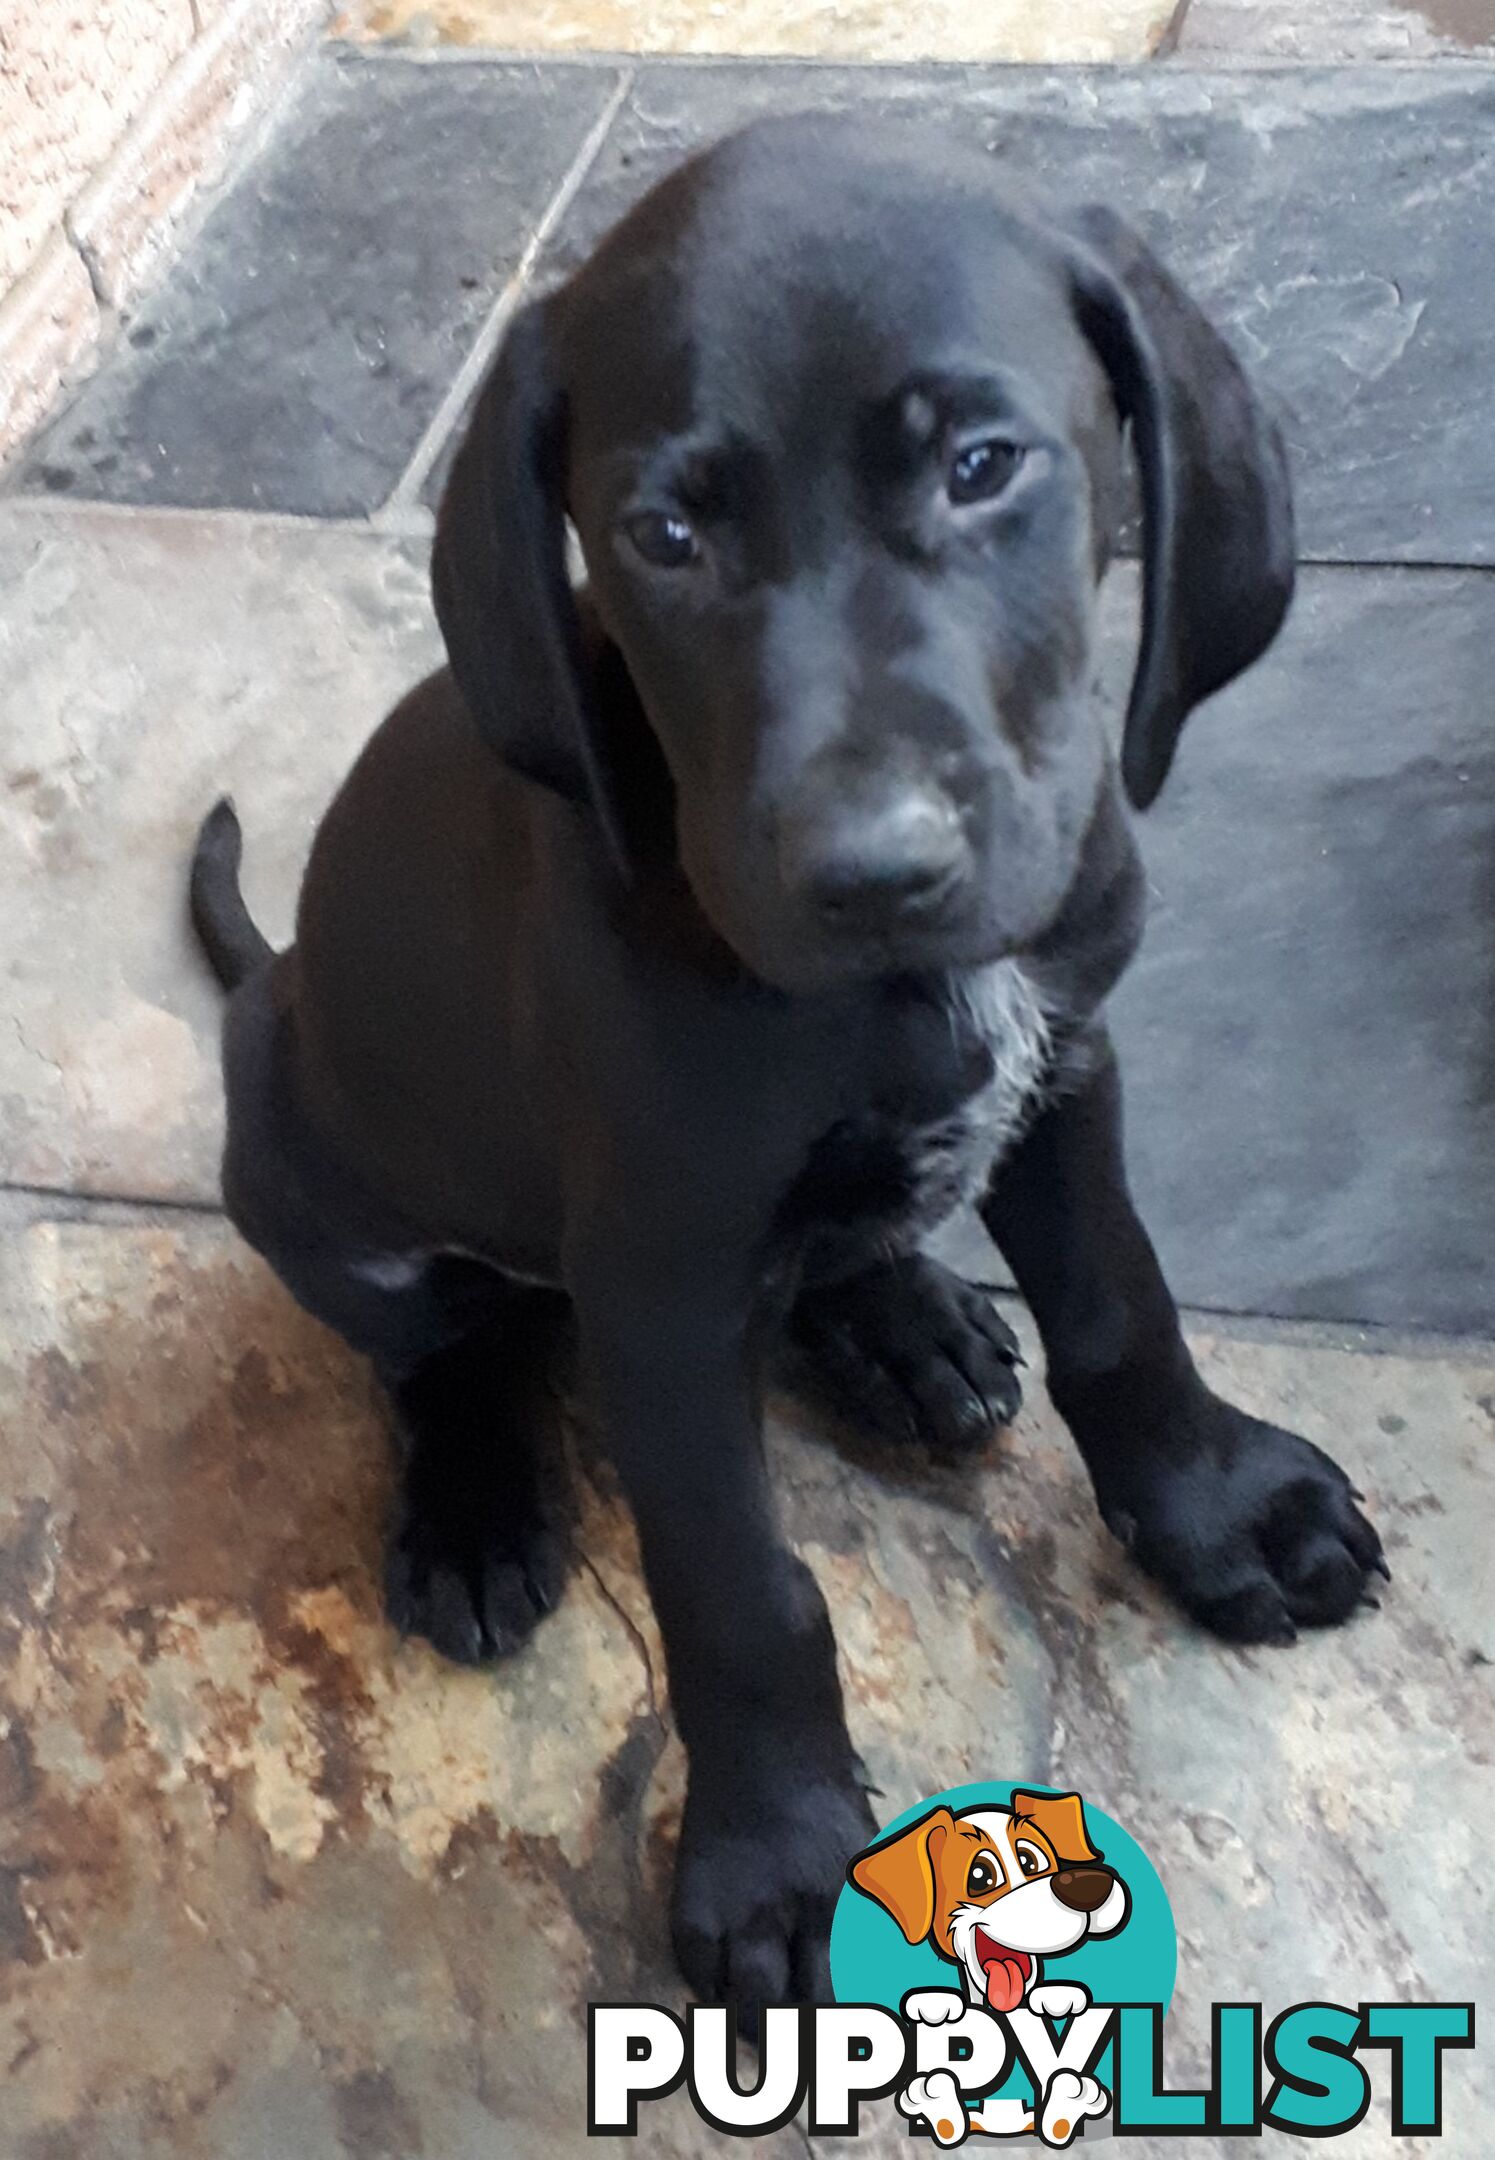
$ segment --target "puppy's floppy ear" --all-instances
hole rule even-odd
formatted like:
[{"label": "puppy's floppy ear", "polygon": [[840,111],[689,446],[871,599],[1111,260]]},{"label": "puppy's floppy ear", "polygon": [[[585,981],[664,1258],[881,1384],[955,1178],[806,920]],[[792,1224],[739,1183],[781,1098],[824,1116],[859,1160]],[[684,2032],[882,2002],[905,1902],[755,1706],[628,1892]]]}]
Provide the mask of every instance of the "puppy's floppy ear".
[{"label": "puppy's floppy ear", "polygon": [[600,741],[577,611],[565,562],[565,399],[552,367],[543,301],[520,312],[509,328],[453,464],[438,514],[432,560],[435,610],[458,686],[482,734],[516,771],[597,812],[617,860],[623,849]]},{"label": "puppy's floppy ear", "polygon": [[1015,1816],[1030,1820],[1048,1841],[1061,1863],[1080,1864],[1095,1862],[1102,1856],[1090,1841],[1081,1799],[1078,1794],[1048,1795],[1013,1791],[1010,1803]]},{"label": "puppy's floppy ear", "polygon": [[1293,591],[1295,551],[1291,489],[1282,437],[1226,343],[1130,228],[1106,207],[1090,207],[1070,221],[1079,243],[1071,258],[1078,319],[1106,369],[1120,414],[1131,423],[1142,485],[1144,517],[1142,640],[1124,733],[1122,767],[1128,795],[1139,809],[1152,803],[1166,778],[1181,727],[1192,708],[1238,675],[1268,648],[1284,617]]},{"label": "puppy's floppy ear", "polygon": [[936,1915],[935,1862],[944,1839],[956,1825],[950,1810],[942,1806],[889,1840],[868,1849],[856,1857],[848,1868],[848,1881],[890,1913],[909,1943],[921,1942],[930,1934]]}]

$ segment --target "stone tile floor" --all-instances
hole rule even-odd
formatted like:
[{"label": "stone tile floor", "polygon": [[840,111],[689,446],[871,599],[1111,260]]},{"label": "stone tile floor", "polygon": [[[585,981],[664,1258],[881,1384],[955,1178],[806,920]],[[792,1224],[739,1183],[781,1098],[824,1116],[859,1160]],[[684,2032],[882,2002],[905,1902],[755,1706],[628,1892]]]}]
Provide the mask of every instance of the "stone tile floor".
[{"label": "stone tile floor", "polygon": [[[315,815],[379,712],[437,655],[423,578],[432,476],[510,299],[516,264],[554,270],[676,149],[765,104],[935,105],[951,126],[1137,208],[1258,364],[1293,432],[1312,568],[1280,651],[1192,728],[1174,785],[1144,834],[1155,892],[1153,937],[1122,1005],[1141,1187],[1219,1383],[1341,1452],[1367,1487],[1397,1578],[1380,1612],[1289,1654],[1225,1654],[1166,1612],[1103,1534],[1038,1384],[1013,1436],[966,1476],[889,1464],[779,1408],[772,1431],[789,1524],[835,1609],[855,1727],[888,1811],[982,1771],[1075,1783],[1134,1828],[1162,1868],[1182,1932],[1175,2073],[1199,2057],[1211,1997],[1488,1992],[1495,1414],[1490,908],[1495,812],[1487,682],[1492,637],[1493,71],[1475,64],[1251,74],[524,64],[329,54],[314,67],[173,273],[0,495],[0,966],[0,2152],[9,2160],[338,2160],[583,2153],[584,2003],[599,1994],[673,1995],[659,1918],[680,1767],[627,1526],[582,1435],[572,1588],[528,1654],[497,1676],[458,1675],[382,1629],[374,1586],[387,1463],[364,1375],[288,1302],[215,1213],[214,998],[184,934],[180,868],[203,805],[231,785],[250,831],[250,897],[281,936]],[[1481,2155],[1493,2088],[1480,2054],[1454,2065],[1446,2139],[1393,2147],[1383,2109],[1341,2145],[1351,2160],[1402,2150]],[[1124,669],[1136,590],[1123,564],[1108,596],[1111,665]],[[683,2157],[715,2148],[677,2104],[649,2148]]]},{"label": "stone tile floor", "polygon": [[421,49],[442,43],[531,51],[609,51],[813,56],[865,60],[1129,61],[1177,51],[1188,59],[1262,57],[1331,60],[1425,57],[1495,48],[1495,25],[1485,0],[1396,0],[1369,7],[1361,0],[1071,0],[1046,10],[1007,0],[930,0],[918,9],[889,0],[842,0],[812,8],[764,0],[541,0],[350,0],[335,22],[341,36],[399,40]]},{"label": "stone tile floor", "polygon": [[555,0],[399,0],[356,0],[338,16],[336,28],[344,35],[396,39],[419,48],[446,43],[528,51],[659,52],[677,54],[791,55],[889,61],[929,59],[1055,61],[1138,60],[1163,49],[1173,36],[1183,0],[1071,0],[1062,8],[1038,11],[1020,0],[929,0],[916,9],[894,0],[831,0],[812,8],[787,0]]}]

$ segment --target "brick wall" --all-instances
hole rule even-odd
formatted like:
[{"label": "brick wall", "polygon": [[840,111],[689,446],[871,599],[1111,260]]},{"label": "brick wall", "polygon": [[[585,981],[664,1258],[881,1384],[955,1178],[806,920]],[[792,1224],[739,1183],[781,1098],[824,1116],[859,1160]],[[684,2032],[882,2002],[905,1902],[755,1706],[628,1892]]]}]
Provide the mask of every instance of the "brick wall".
[{"label": "brick wall", "polygon": [[153,268],[199,187],[217,175],[236,136],[267,107],[289,55],[326,15],[326,0],[6,0],[0,19],[0,457],[28,432]]}]

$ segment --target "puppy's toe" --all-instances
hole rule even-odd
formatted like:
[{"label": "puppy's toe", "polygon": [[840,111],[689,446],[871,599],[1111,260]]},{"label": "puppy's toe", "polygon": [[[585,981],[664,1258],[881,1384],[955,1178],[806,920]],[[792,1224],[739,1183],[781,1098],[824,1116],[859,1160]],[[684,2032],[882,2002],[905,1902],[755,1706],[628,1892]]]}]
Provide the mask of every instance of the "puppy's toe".
[{"label": "puppy's toe", "polygon": [[519,1562],[529,1603],[536,1616],[542,1616],[557,1607],[563,1593],[570,1560],[570,1550],[565,1540],[542,1518],[537,1517],[524,1540]]},{"label": "puppy's toe", "polygon": [[1021,1404],[1016,1338],[983,1292],[925,1255],[900,1255],[845,1282],[808,1288],[795,1310],[791,1336],[814,1388],[837,1413],[894,1441],[918,1443],[944,1455],[970,1452],[1011,1421]]},{"label": "puppy's toe", "polygon": [[868,1842],[875,1829],[862,1786],[849,1770],[843,1782],[785,1785],[781,1794],[760,1793],[750,1803],[734,1792],[688,1795],[676,1866],[670,1925],[677,1961],[688,1984],[705,2001],[732,2001],[742,2035],[755,2039],[762,2008],[787,2002],[820,2003],[833,2001],[829,1964],[830,1928],[849,1855]]},{"label": "puppy's toe", "polygon": [[541,1519],[483,1534],[482,1525],[409,1509],[389,1542],[385,1568],[385,1606],[390,1623],[404,1636],[420,1636],[445,1657],[464,1665],[478,1665],[513,1654],[526,1643],[541,1617],[557,1603],[564,1580],[566,1547]]},{"label": "puppy's toe", "polygon": [[407,1548],[393,1545],[387,1558],[385,1577],[385,1602],[388,1619],[401,1635],[421,1635],[443,1656],[458,1664],[481,1665],[487,1655],[483,1626],[468,1583],[457,1569],[440,1564],[426,1565]]},{"label": "puppy's toe", "polygon": [[740,2026],[746,2036],[757,2040],[762,2008],[790,2000],[791,1951],[785,1932],[765,1913],[761,1926],[745,1928],[726,1943],[721,1996],[737,2006]]},{"label": "puppy's toe", "polygon": [[1380,1536],[1357,1508],[1348,1480],[1330,1458],[1313,1449],[1275,1491],[1259,1535],[1264,1556],[1294,1621],[1309,1626],[1335,1625],[1350,1617],[1365,1598],[1371,1572],[1385,1572]]},{"label": "puppy's toe", "polygon": [[483,1564],[480,1601],[482,1629],[489,1656],[500,1657],[513,1654],[526,1642],[547,1607],[537,1600],[528,1572],[523,1563],[510,1558],[490,1555]]},{"label": "puppy's toe", "polygon": [[1185,1448],[1159,1452],[1134,1493],[1106,1510],[1107,1519],[1140,1560],[1198,1620],[1225,1639],[1238,1644],[1291,1644],[1302,1626],[1340,1625],[1370,1600],[1370,1577],[1387,1574],[1380,1539],[1357,1505],[1357,1497],[1340,1467],[1310,1442],[1213,1399]]}]

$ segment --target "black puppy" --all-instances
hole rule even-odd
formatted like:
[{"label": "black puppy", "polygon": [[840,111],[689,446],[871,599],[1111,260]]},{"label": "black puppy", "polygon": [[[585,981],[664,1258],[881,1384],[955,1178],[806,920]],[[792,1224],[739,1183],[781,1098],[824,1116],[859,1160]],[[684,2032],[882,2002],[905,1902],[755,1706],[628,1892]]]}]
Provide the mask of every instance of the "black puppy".
[{"label": "black puppy", "polygon": [[[1154,798],[1187,713],[1270,644],[1292,591],[1292,520],[1281,444],[1227,348],[1144,247],[1107,211],[1055,223],[1012,199],[986,161],[934,140],[809,119],[757,125],[666,179],[565,285],[514,321],[456,463],[438,522],[433,583],[452,668],[421,684],[375,735],[319,830],[291,951],[272,959],[238,900],[233,813],[208,820],[193,876],[198,928],[233,996],[226,1027],[228,1211],[302,1302],[376,1362],[409,1450],[388,1575],[391,1617],[463,1660],[514,1650],[559,1591],[558,1543],[540,1508],[534,1393],[556,1327],[573,1317],[582,1368],[637,1522],[690,1771],[674,1905],[675,1946],[693,1986],[748,2002],[825,1993],[827,1924],[846,1858],[871,1832],[821,1595],[776,1531],[759,1438],[759,1371],[785,1335],[851,1414],[946,1449],[978,1440],[1016,1408],[1012,1339],[983,1298],[918,1252],[920,1235],[973,1195],[1040,1324],[1051,1392],[1082,1450],[1106,1523],[1191,1613],[1232,1641],[1277,1641],[1352,1613],[1381,1551],[1340,1470],[1313,1446],[1218,1401],[1200,1382],[1123,1174],[1118,1080],[1100,1012],[1138,937],[1141,882],[1124,803]],[[1113,540],[1122,420],[1132,425],[1145,502],[1143,638],[1117,767],[1091,682],[1095,588]],[[590,590],[578,597],[566,570],[567,516],[578,533]]]}]

